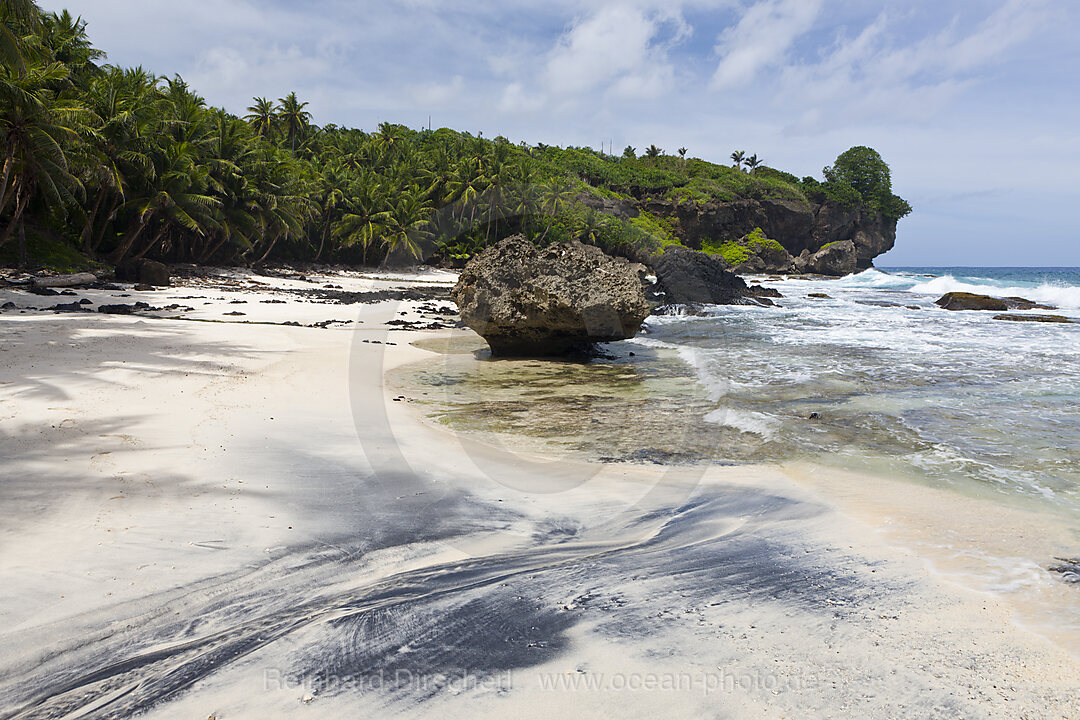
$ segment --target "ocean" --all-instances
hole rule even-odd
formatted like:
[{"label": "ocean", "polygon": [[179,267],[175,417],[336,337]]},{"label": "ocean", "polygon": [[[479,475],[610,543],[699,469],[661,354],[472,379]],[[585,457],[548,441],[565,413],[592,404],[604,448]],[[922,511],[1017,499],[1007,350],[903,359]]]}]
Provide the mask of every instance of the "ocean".
[{"label": "ocean", "polygon": [[643,333],[631,341],[606,345],[608,356],[586,364],[523,360],[476,363],[469,343],[416,376],[435,415],[446,425],[549,451],[552,447],[606,461],[741,463],[805,460],[854,471],[884,474],[1074,515],[1080,510],[1080,325],[995,321],[995,312],[942,310],[933,303],[944,293],[959,290],[1003,296],[1020,296],[1059,308],[1054,313],[1080,318],[1080,268],[902,268],[872,269],[840,279],[754,279],[783,293],[776,307],[712,306],[699,315],[649,317]]},{"label": "ocean", "polygon": [[[604,346],[604,355],[586,362],[487,358],[484,342],[468,331],[432,346],[439,358],[395,371],[392,381],[440,425],[526,457],[579,458],[610,464],[691,465],[775,465],[807,468],[863,485],[856,490],[874,496],[875,480],[924,487],[910,499],[946,496],[937,519],[922,522],[905,541],[954,579],[972,588],[1006,597],[1034,627],[1080,648],[1080,607],[1059,577],[1048,571],[1059,555],[1075,556],[1080,540],[1071,529],[1080,515],[1080,324],[995,321],[996,311],[944,311],[933,302],[950,290],[1024,297],[1059,309],[1030,311],[1080,318],[1080,268],[976,268],[908,267],[872,269],[840,279],[749,279],[780,290],[777,307],[711,306],[703,314],[650,317],[637,338]],[[988,507],[1024,514],[1025,521],[996,523]],[[972,512],[987,515],[977,532],[956,517]],[[1073,538],[1048,548],[1051,525]],[[832,481],[830,493],[843,492],[845,480]],[[898,518],[915,509],[894,506]]]}]

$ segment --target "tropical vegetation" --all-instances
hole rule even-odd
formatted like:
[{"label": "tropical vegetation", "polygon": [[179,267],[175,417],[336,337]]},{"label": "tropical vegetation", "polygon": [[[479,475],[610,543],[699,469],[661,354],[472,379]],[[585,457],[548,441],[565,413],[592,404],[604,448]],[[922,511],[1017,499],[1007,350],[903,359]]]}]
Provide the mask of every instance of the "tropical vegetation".
[{"label": "tropical vegetation", "polygon": [[577,237],[613,249],[634,246],[647,252],[678,241],[666,219],[644,212],[626,221],[606,212],[614,202],[653,199],[677,204],[768,197],[799,201],[866,202],[890,216],[900,217],[911,209],[892,193],[886,164],[855,147],[826,169],[823,183],[765,167],[756,155],[733,154],[734,168],[687,156],[685,146],[670,156],[653,143],[640,155],[630,146],[618,157],[588,148],[532,145],[445,129],[417,130],[385,122],[372,132],[315,123],[307,104],[292,91],[277,100],[256,96],[242,117],[210,105],[179,76],[162,77],[140,67],[124,68],[103,63],[106,55],[91,44],[85,22],[67,12],[45,13],[31,0],[0,0],[0,262],[25,261],[28,255],[75,255],[112,263],[147,256],[176,261],[256,264],[274,259],[364,263],[429,258],[459,262],[497,239],[520,231],[540,244]]}]

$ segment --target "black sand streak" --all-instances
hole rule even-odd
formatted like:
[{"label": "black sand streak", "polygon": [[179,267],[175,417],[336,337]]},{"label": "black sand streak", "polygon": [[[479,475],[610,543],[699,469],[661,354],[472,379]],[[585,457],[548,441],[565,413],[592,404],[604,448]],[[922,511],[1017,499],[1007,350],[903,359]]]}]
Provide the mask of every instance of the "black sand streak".
[{"label": "black sand streak", "polygon": [[[59,718],[79,709],[92,718],[124,718],[159,704],[277,640],[320,624],[335,639],[309,649],[297,669],[315,679],[333,674],[360,677],[377,669],[410,671],[415,677],[467,667],[484,673],[532,666],[566,650],[565,632],[580,616],[560,611],[552,598],[590,586],[616,584],[633,573],[676,581],[671,591],[698,588],[701,597],[723,596],[725,592],[781,602],[796,601],[810,608],[823,596],[850,595],[856,584],[823,571],[809,571],[786,559],[783,545],[754,537],[763,526],[795,519],[809,511],[790,500],[752,492],[728,491],[716,498],[677,509],[655,535],[630,542],[565,542],[407,572],[358,591],[296,604],[284,593],[276,603],[280,609],[216,633],[147,652],[129,652],[127,657],[71,679],[70,671],[34,681],[46,689],[11,718]],[[731,512],[756,519],[742,530],[717,534],[717,518],[732,517]],[[246,601],[259,609],[265,587],[252,588]],[[239,603],[222,596],[218,609],[227,616]],[[113,646],[98,659],[125,654],[125,648]],[[402,654],[397,650],[411,641],[414,651]],[[143,628],[160,641],[166,634]],[[408,616],[406,624],[393,621]]]}]

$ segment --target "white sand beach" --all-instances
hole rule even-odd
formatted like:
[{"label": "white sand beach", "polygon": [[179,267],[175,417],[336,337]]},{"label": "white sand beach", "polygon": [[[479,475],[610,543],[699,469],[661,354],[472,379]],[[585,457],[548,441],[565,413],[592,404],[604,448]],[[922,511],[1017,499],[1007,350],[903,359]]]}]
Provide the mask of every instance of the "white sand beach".
[{"label": "white sand beach", "polygon": [[449,301],[399,300],[347,305],[290,291],[334,285],[344,293],[450,286],[454,275],[435,271],[407,276],[344,273],[298,279],[231,272],[217,279],[192,279],[158,292],[80,290],[77,297],[44,298],[0,288],[0,303],[38,307],[78,300],[191,307],[130,316],[9,310],[0,315],[0,702],[4,718],[350,718],[355,717],[1080,718],[1080,637],[1054,633],[1053,612],[1075,612],[1077,590],[1062,583],[1021,583],[1004,591],[987,558],[1011,553],[1027,563],[1076,549],[1073,529],[978,498],[802,464],[700,467],[594,463],[527,453],[435,425],[384,379],[389,370],[435,357],[412,342],[447,336],[447,330],[395,330],[389,320],[432,321],[431,308]]}]

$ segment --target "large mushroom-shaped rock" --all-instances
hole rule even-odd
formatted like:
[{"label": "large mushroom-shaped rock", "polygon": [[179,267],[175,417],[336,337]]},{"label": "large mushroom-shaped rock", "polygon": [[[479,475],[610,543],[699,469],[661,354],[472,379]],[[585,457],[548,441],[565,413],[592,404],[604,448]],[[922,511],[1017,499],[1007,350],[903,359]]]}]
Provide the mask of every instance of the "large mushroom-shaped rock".
[{"label": "large mushroom-shaped rock", "polygon": [[750,293],[744,280],[729,270],[724,262],[717,257],[680,246],[668,246],[665,251],[653,264],[657,280],[657,290],[663,293],[663,301],[672,304],[743,304]]},{"label": "large mushroom-shaped rock", "polygon": [[632,338],[650,312],[639,276],[639,266],[624,259],[608,256],[598,248],[575,241],[538,248],[522,235],[516,235],[488,248],[473,258],[464,268],[452,293],[464,323],[486,339],[494,356],[546,356],[561,355],[583,345]]},{"label": "large mushroom-shaped rock", "polygon": [[857,253],[855,245],[850,239],[827,244],[813,254],[805,249],[795,261],[795,265],[798,272],[834,276],[841,276],[853,273],[858,269]]}]

